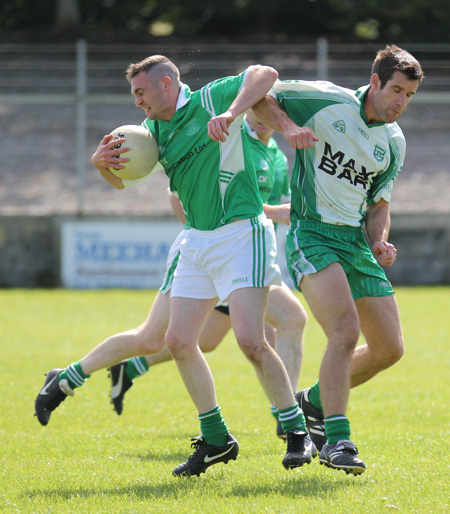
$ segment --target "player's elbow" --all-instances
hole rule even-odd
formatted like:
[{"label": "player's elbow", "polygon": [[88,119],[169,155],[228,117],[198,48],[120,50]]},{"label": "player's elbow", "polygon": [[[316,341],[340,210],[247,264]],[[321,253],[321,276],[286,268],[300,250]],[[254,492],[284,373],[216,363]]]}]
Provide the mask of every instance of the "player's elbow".
[{"label": "player's elbow", "polygon": [[269,66],[266,66],[267,72],[270,77],[273,81],[274,83],[279,77],[279,75],[277,70]]},{"label": "player's elbow", "polygon": [[278,71],[274,68],[270,66],[262,65],[252,65],[251,68],[252,73],[260,79],[265,79],[271,86],[277,80],[279,76]]}]

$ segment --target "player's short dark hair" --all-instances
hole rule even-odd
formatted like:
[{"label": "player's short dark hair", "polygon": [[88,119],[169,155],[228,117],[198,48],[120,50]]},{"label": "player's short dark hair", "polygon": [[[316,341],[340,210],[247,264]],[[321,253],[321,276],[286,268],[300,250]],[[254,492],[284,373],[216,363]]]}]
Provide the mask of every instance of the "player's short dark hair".
[{"label": "player's short dark hair", "polygon": [[130,64],[126,72],[126,77],[129,83],[137,75],[142,72],[148,73],[151,70],[161,76],[169,76],[178,87],[180,80],[180,74],[178,69],[172,61],[166,57],[161,55],[152,55],[137,63]]},{"label": "player's short dark hair", "polygon": [[405,75],[410,80],[415,81],[419,81],[419,85],[424,78],[424,74],[420,64],[409,52],[394,45],[387,45],[386,48],[378,51],[372,66],[372,74],[377,73],[381,82],[381,89],[390,80],[395,72],[399,71]]}]

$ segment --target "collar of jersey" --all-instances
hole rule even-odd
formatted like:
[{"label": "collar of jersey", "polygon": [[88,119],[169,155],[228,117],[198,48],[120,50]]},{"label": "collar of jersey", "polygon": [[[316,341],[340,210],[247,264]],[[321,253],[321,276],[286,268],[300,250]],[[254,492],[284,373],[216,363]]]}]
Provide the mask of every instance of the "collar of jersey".
[{"label": "collar of jersey", "polygon": [[246,131],[248,135],[254,139],[259,141],[259,139],[257,133],[254,131],[252,129],[249,123],[246,118],[247,117],[244,117],[243,124]]},{"label": "collar of jersey", "polygon": [[185,106],[190,99],[191,95],[191,91],[189,87],[186,84],[182,83],[181,84],[180,90],[177,101],[176,108],[177,111],[184,106]]},{"label": "collar of jersey", "polygon": [[245,116],[243,122],[244,129],[248,135],[257,141],[263,146],[270,150],[275,150],[275,152],[278,148],[276,141],[273,137],[271,137],[266,146],[259,138],[256,132],[252,130],[250,125],[247,120]]},{"label": "collar of jersey", "polygon": [[360,103],[360,114],[365,124],[369,127],[373,127],[385,125],[385,122],[375,123],[373,123],[369,124],[364,110],[364,100],[370,88],[370,85],[360,87],[355,94],[358,99],[359,99]]}]

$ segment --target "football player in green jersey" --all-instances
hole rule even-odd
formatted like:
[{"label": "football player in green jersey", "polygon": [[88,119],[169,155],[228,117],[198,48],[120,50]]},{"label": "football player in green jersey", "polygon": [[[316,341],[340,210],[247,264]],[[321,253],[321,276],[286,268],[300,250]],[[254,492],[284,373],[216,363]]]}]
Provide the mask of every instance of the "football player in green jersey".
[{"label": "football player in green jersey", "polygon": [[[355,474],[364,473],[365,465],[357,456],[357,450],[350,438],[350,424],[346,414],[349,389],[365,382],[400,359],[405,351],[398,309],[393,290],[381,266],[389,267],[396,261],[397,251],[388,240],[390,224],[389,205],[393,181],[402,168],[405,154],[405,139],[396,121],[406,108],[424,78],[421,66],[410,53],[395,46],[388,46],[378,52],[373,64],[370,84],[355,91],[343,88],[329,82],[287,81],[277,82],[269,95],[255,106],[254,110],[259,119],[284,135],[296,152],[296,157],[292,177],[291,229],[288,235],[287,258],[291,274],[328,338],[327,348],[320,368],[319,381],[313,387],[296,395],[305,413],[311,437],[320,450],[320,463]],[[361,331],[366,343],[356,347]],[[362,228],[363,224],[367,234],[367,244]]]},{"label": "football player in green jersey", "polygon": [[[165,341],[176,362],[185,385],[199,413],[201,436],[194,440],[194,454],[173,470],[175,476],[198,475],[214,464],[235,459],[238,453],[238,443],[229,432],[216,398],[214,382],[209,366],[198,346],[198,337],[204,321],[218,300],[229,302],[231,322],[238,344],[253,365],[263,387],[273,404],[277,406],[279,418],[287,438],[287,451],[282,464],[288,469],[311,462],[312,444],[306,432],[304,417],[294,397],[286,371],[279,357],[266,341],[264,333],[264,318],[270,286],[281,285],[281,272],[275,263],[276,249],[273,223],[264,214],[251,156],[241,128],[244,113],[267,93],[279,75],[272,67],[254,65],[238,75],[217,80],[194,92],[181,82],[178,68],[165,56],[152,56],[129,66],[127,76],[136,105],[144,110],[148,119],[146,126],[156,137],[160,151],[160,162],[169,178],[171,191],[178,193],[190,227],[182,244],[171,294],[170,319]],[[63,370],[52,370],[35,402],[36,414],[46,424],[52,410],[86,378],[90,371],[73,365]],[[109,171],[110,166],[119,167],[124,160],[113,147],[122,141],[111,141],[111,135],[106,135],[91,160],[104,178],[119,190],[124,187],[123,181]]]},{"label": "football player in green jersey", "polygon": [[[289,223],[290,197],[288,160],[272,136],[273,131],[258,121],[250,110],[244,118],[244,129],[249,142],[257,175],[259,189],[266,215],[275,222]],[[292,293],[284,282],[281,287],[273,289],[269,292],[269,298],[266,316],[266,337],[279,355],[287,371],[292,389],[296,393],[302,358],[303,334],[307,316],[300,302]],[[155,365],[172,360],[172,356],[166,345],[160,352],[144,356],[133,358],[110,367],[111,385],[111,397],[114,408],[119,415],[122,413],[124,396],[133,383],[134,379],[144,374]],[[228,305],[218,305],[209,315],[204,325],[199,338],[199,347],[204,352],[213,351],[221,342],[231,327]],[[179,253],[180,244],[184,236],[184,231],[174,243],[168,256],[166,276],[160,290],[163,295],[167,294],[171,287]],[[187,223],[180,201],[171,195],[171,204],[181,222]],[[141,329],[143,335],[152,340],[159,323],[152,326],[148,319]],[[277,422],[277,435],[283,439],[287,436]],[[276,407],[272,405],[271,410],[277,420],[278,414]]]}]

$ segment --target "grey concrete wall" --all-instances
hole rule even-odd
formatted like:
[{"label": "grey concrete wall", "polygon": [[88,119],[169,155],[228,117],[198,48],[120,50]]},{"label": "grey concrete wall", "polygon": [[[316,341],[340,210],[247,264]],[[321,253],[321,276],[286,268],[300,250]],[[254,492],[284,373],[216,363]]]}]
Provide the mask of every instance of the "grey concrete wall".
[{"label": "grey concrete wall", "polygon": [[386,273],[393,284],[406,285],[429,285],[450,284],[450,214],[398,214],[392,216],[389,241],[395,245],[398,251],[397,262],[390,268],[386,269]]},{"label": "grey concrete wall", "polygon": [[17,288],[54,287],[59,285],[59,230],[54,218],[49,216],[0,216],[0,288]]},{"label": "grey concrete wall", "polygon": [[[25,288],[56,287],[60,286],[60,227],[62,219],[76,219],[71,217],[51,216],[0,216],[0,288]],[[393,267],[386,270],[389,278],[396,285],[427,285],[450,284],[450,214],[404,214],[393,215],[390,240],[398,248],[398,258]],[[95,216],[82,219],[111,220],[111,216]],[[139,216],[137,219],[157,222],[159,218]],[[129,220],[136,219],[130,216]]]}]

